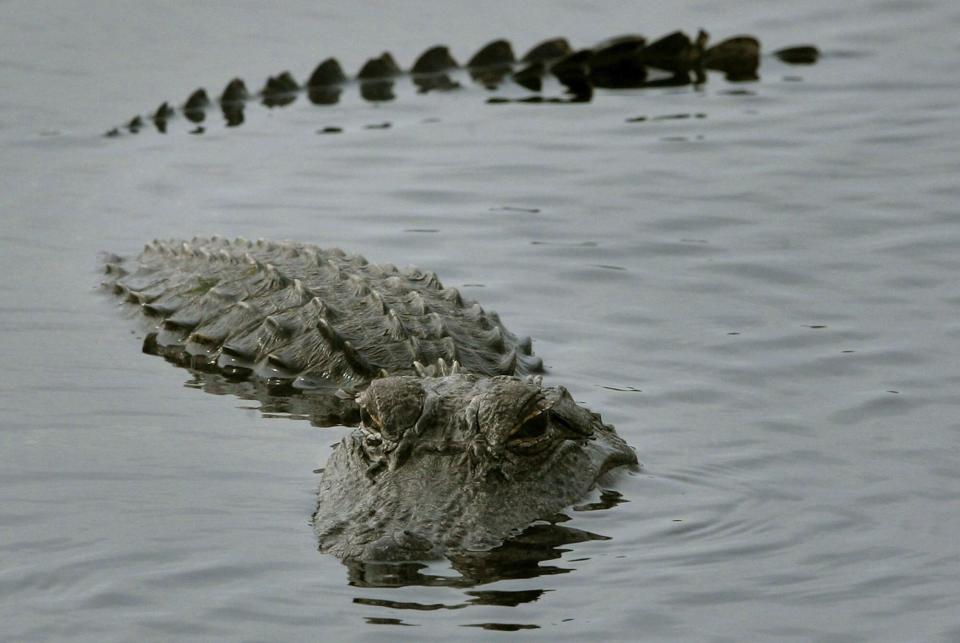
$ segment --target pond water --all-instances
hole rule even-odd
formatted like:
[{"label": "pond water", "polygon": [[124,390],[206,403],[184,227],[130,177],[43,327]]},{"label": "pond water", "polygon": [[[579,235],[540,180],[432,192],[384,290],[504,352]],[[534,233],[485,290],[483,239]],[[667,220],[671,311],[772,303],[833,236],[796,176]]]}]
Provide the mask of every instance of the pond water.
[{"label": "pond water", "polygon": [[[958,640],[960,583],[960,349],[960,216],[958,8],[947,1],[615,3],[588,0],[470,3],[281,3],[75,3],[38,1],[0,3],[0,349],[0,638],[7,640],[235,640],[519,638],[637,640]],[[419,265],[498,313],[513,333],[532,335],[552,384],[560,384],[618,428],[645,464],[568,512],[568,539],[533,541],[540,562],[468,576],[445,561],[429,563],[395,582],[320,553],[310,525],[318,469],[347,428],[316,428],[294,413],[229,394],[186,371],[141,354],[139,330],[99,288],[98,252],[136,253],[149,239],[212,234],[302,241],[359,252],[375,261]],[[400,81],[394,101],[370,103],[348,90],[334,106],[249,107],[243,127],[225,128],[214,118],[200,137],[183,126],[108,139],[103,132],[200,86],[216,91],[238,74],[253,87],[286,68],[301,80],[321,58],[335,54],[349,72],[386,49],[405,67],[427,46],[445,42],[462,62],[487,41],[506,36],[521,50],[561,33],[582,47],[625,32],[658,35],[703,27],[718,39],[751,32],[771,50],[811,41],[825,53],[814,66],[790,66],[766,55],[756,82],[732,83],[713,73],[702,87],[598,91],[589,104],[486,104],[489,95],[525,95],[515,88],[419,94]]]}]

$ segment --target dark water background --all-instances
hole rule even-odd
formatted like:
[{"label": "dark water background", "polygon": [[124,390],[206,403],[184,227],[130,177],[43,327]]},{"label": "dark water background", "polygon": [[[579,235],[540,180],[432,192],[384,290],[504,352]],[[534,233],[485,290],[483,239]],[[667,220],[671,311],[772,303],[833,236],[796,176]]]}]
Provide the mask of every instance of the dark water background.
[{"label": "dark water background", "polygon": [[[345,3],[286,2],[274,10],[255,3],[0,2],[0,586],[0,640],[286,640],[502,638],[891,641],[960,639],[960,416],[959,159],[960,9],[948,1],[627,3],[537,2]],[[98,251],[135,252],[148,239],[198,234],[294,239],[361,252],[373,260],[420,265],[499,313],[513,332],[533,335],[550,377],[615,425],[637,450],[646,468],[615,480],[626,502],[606,511],[570,511],[570,526],[611,538],[567,545],[535,575],[472,586],[368,588],[335,559],[318,553],[309,523],[318,468],[345,430],[261,415],[255,402],[201,393],[188,373],[142,355],[132,324],[96,288]],[[627,31],[656,35],[703,26],[717,39],[747,31],[768,48],[814,41],[826,56],[814,67],[790,67],[766,57],[759,82],[733,85],[713,75],[704,88],[603,92],[583,106],[485,105],[483,89],[423,96],[399,86],[397,101],[376,106],[349,95],[336,107],[252,108],[242,129],[104,139],[103,131],[203,84],[216,91],[238,73],[253,86],[287,67],[301,80],[322,57],[335,54],[349,71],[387,48],[406,66],[428,45],[446,42],[461,61],[493,37],[510,37],[519,50],[560,33],[581,47]],[[422,573],[456,578],[448,563],[433,563]],[[336,137],[315,134],[327,125],[344,128]]]}]

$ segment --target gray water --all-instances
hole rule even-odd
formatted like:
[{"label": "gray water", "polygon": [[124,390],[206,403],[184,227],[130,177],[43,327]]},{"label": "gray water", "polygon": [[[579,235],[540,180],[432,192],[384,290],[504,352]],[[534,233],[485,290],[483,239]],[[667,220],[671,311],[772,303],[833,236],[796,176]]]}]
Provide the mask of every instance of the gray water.
[{"label": "gray water", "polygon": [[[960,472],[960,350],[960,217],[958,9],[947,1],[606,3],[593,1],[345,3],[284,2],[278,10],[251,3],[32,2],[0,3],[0,640],[171,640],[512,639],[892,641],[960,640]],[[140,352],[140,338],[112,300],[98,290],[97,252],[133,253],[153,237],[190,237],[197,234],[293,239],[360,252],[372,260],[420,265],[500,314],[511,331],[532,335],[553,384],[563,384],[636,447],[644,469],[614,479],[623,502],[605,510],[570,510],[567,526],[608,538],[550,547],[539,567],[468,582],[445,562],[429,563],[404,587],[378,587],[318,550],[309,522],[319,468],[346,428],[322,428],[239,397],[203,393],[204,381]],[[757,83],[732,84],[715,75],[701,88],[601,91],[586,105],[487,105],[482,88],[425,96],[399,86],[397,101],[374,105],[351,95],[334,107],[251,108],[245,126],[190,136],[184,127],[108,140],[102,132],[203,85],[215,91],[237,74],[253,85],[286,68],[302,79],[322,57],[335,54],[349,71],[387,48],[406,66],[427,46],[444,41],[461,61],[493,37],[509,37],[520,50],[560,33],[582,47],[630,30],[651,36],[703,26],[718,39],[746,31],[772,48],[813,41],[826,54],[816,66],[792,67],[765,57]]]}]

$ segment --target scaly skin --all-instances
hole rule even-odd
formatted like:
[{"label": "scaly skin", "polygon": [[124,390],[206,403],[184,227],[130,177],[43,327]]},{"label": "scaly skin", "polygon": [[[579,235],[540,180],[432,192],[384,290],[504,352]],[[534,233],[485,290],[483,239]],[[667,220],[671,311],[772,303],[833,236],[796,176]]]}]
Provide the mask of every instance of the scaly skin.
[{"label": "scaly skin", "polygon": [[343,440],[330,457],[321,480],[314,522],[321,549],[346,559],[395,560],[434,558],[441,555],[493,549],[538,519],[550,518],[584,496],[611,467],[637,464],[635,453],[600,417],[577,405],[563,387],[543,388],[538,378],[525,379],[505,376],[452,375],[440,378],[393,377],[374,381],[359,398],[363,420],[360,429]]},{"label": "scaly skin", "polygon": [[232,241],[214,238],[178,243],[154,242],[134,261],[108,261],[108,273],[116,277],[110,285],[158,322],[144,342],[144,350],[202,370],[218,371],[231,378],[257,377],[276,387],[360,390],[373,379],[388,374],[430,374],[457,361],[464,371],[484,375],[523,375],[542,371],[542,360],[531,355],[530,338],[519,339],[504,328],[495,312],[486,312],[475,302],[465,301],[455,288],[444,288],[434,274],[413,268],[402,272],[392,265],[373,265],[360,256],[349,257],[337,249],[326,251],[305,244]]},{"label": "scaly skin", "polygon": [[[259,92],[251,93],[239,77],[230,81],[217,99],[213,101],[203,88],[195,90],[179,109],[164,101],[151,115],[133,117],[126,125],[109,130],[106,136],[120,136],[123,132],[136,133],[152,122],[160,132],[167,132],[167,123],[179,114],[197,125],[192,133],[202,133],[207,112],[216,106],[221,108],[227,127],[243,124],[245,104],[256,100],[271,108],[289,105],[303,91],[316,106],[336,103],[346,85],[355,84],[366,101],[393,101],[393,83],[400,76],[408,76],[421,92],[449,90],[462,87],[455,73],[463,69],[472,81],[492,90],[507,79],[533,92],[541,92],[546,75],[553,75],[566,88],[567,96],[546,98],[536,95],[520,99],[490,98],[487,102],[585,102],[591,99],[594,88],[631,88],[684,85],[706,82],[706,69],[722,72],[731,80],[755,80],[760,60],[760,42],[752,36],[735,36],[708,47],[708,35],[702,29],[694,39],[677,30],[650,43],[640,35],[619,36],[588,48],[574,50],[565,38],[555,38],[539,43],[518,59],[507,40],[496,40],[483,47],[463,66],[459,65],[445,46],[433,46],[420,55],[409,70],[403,70],[387,52],[367,61],[352,79],[346,75],[336,58],[329,58],[320,63],[305,83],[299,84],[288,71],[269,78]],[[791,47],[774,53],[785,62],[799,64],[815,62],[819,54],[814,46]],[[649,69],[660,70],[655,78]]]},{"label": "scaly skin", "polygon": [[419,559],[494,548],[538,519],[550,517],[585,495],[611,467],[637,464],[635,453],[599,416],[577,405],[563,387],[543,387],[539,376],[525,376],[543,367],[531,353],[529,339],[519,339],[504,328],[496,314],[464,301],[456,289],[442,287],[435,275],[413,268],[406,271],[302,244],[233,241],[214,238],[148,244],[137,260],[107,257],[108,286],[142,311],[150,325],[143,349],[182,364],[220,372],[228,377],[262,380],[274,387],[301,389],[306,396],[342,398],[344,424],[359,416],[361,426],[338,444],[322,475],[314,521],[321,549],[350,560],[398,560]]}]

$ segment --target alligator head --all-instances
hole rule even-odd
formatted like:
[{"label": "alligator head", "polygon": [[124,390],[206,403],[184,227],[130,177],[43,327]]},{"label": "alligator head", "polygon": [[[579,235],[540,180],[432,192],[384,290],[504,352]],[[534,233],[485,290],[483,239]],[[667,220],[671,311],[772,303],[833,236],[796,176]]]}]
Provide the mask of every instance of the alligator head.
[{"label": "alligator head", "polygon": [[599,416],[577,405],[564,387],[543,388],[539,378],[499,377],[454,374],[443,377],[390,377],[376,380],[357,398],[362,424],[337,445],[323,472],[314,522],[321,550],[353,560],[403,560],[435,558],[445,554],[493,549],[537,520],[550,517],[583,497],[611,467],[637,464],[635,452]]}]

